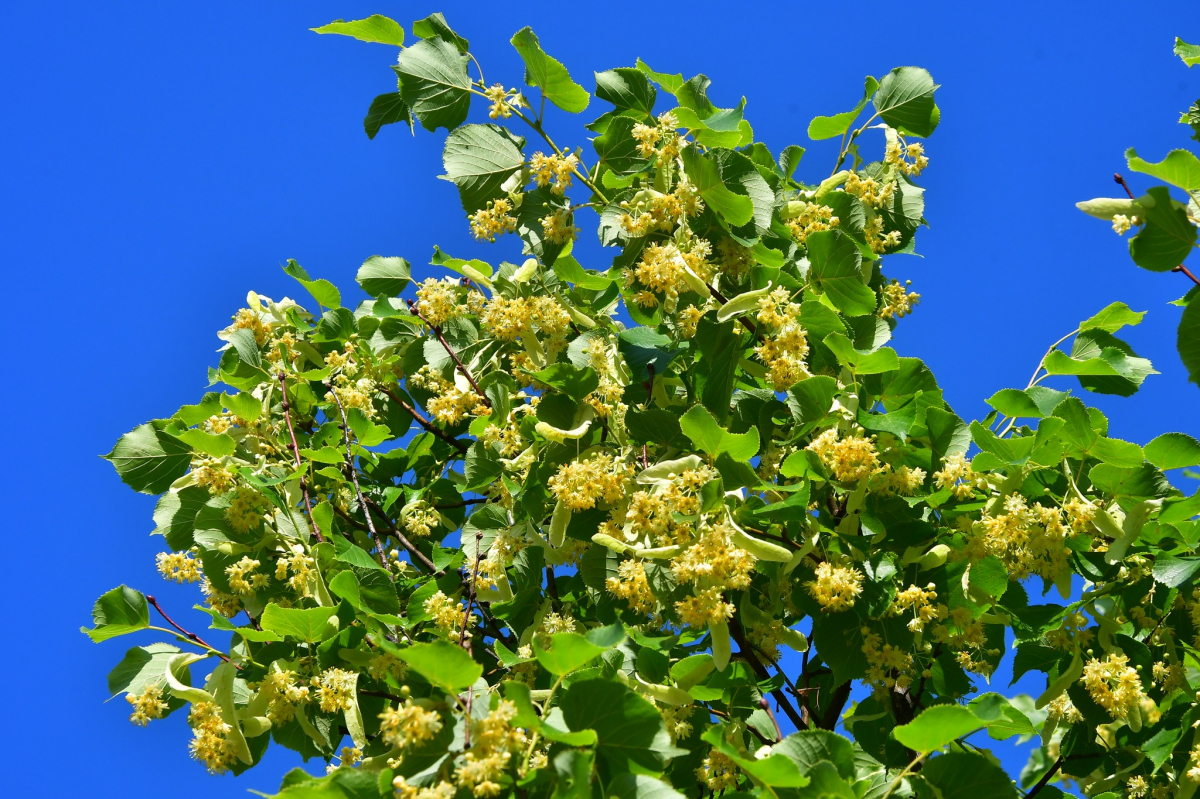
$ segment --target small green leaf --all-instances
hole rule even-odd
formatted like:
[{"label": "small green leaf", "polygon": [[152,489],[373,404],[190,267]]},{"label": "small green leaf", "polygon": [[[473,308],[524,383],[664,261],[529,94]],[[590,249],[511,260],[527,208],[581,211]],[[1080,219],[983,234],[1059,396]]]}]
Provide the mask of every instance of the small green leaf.
[{"label": "small green leaf", "polygon": [[828,139],[845,134],[879,87],[879,83],[871,75],[865,78],[864,94],[862,98],[851,111],[841,113],[831,116],[817,116],[809,123],[808,134],[811,139],[818,140]]},{"label": "small green leaf", "polygon": [[1180,57],[1189,68],[1200,63],[1200,46],[1186,43],[1176,36],[1173,50],[1174,54]]},{"label": "small green leaf", "polygon": [[895,727],[894,738],[908,748],[923,753],[929,753],[935,751],[957,739],[986,726],[986,723],[965,707],[957,705],[937,705],[924,710],[910,723]]},{"label": "small green leaf", "polygon": [[340,308],[340,292],[330,281],[323,279],[313,280],[301,266],[294,259],[289,259],[283,271],[298,281],[320,305],[329,308]]},{"label": "small green leaf", "polygon": [[1184,365],[1188,372],[1190,381],[1200,385],[1200,302],[1191,303],[1184,309],[1177,332],[1177,350]]},{"label": "small green leaf", "polygon": [[920,137],[929,137],[939,122],[939,113],[934,100],[934,92],[938,87],[927,70],[915,67],[899,67],[888,73],[879,83],[878,90],[874,93],[873,102],[878,114],[886,123],[899,130]]},{"label": "small green leaf", "polygon": [[526,66],[525,80],[528,85],[541,88],[547,99],[561,109],[570,113],[579,113],[586,109],[591,95],[581,86],[573,81],[564,65],[544,52],[537,37],[529,27],[525,27],[512,36],[511,43],[521,56]]},{"label": "small green leaf", "polygon": [[232,455],[236,448],[236,442],[227,433],[213,434],[197,428],[185,430],[175,436],[185,443],[195,451],[203,453],[213,457],[219,458]]},{"label": "small green leaf", "polygon": [[350,36],[361,41],[401,46],[404,42],[404,29],[393,20],[385,16],[376,14],[364,19],[349,21],[338,20],[311,30],[320,34],[337,34]]},{"label": "small green leaf", "polygon": [[754,215],[754,205],[750,198],[733,192],[723,183],[718,165],[707,155],[701,154],[697,146],[690,146],[683,149],[681,154],[688,177],[707,204],[717,213],[732,225],[740,226],[750,222]]},{"label": "small green leaf", "polygon": [[1018,795],[1011,779],[1002,768],[983,755],[972,752],[953,752],[929,759],[919,774],[924,781],[935,788],[940,799],[1013,799]]},{"label": "small green leaf", "polygon": [[617,109],[638,111],[647,116],[653,112],[657,92],[645,74],[636,68],[623,67],[595,73],[597,97],[613,104]]},{"label": "small green leaf", "polygon": [[360,446],[367,447],[377,446],[392,437],[390,429],[385,425],[376,424],[370,421],[362,410],[350,407],[347,411],[347,420],[357,442]]},{"label": "small green leaf", "polygon": [[262,401],[248,392],[243,392],[231,395],[225,392],[220,395],[222,406],[239,418],[251,423],[257,420],[262,412]]},{"label": "small green leaf", "polygon": [[1080,330],[1099,329],[1111,334],[1116,332],[1125,326],[1136,326],[1141,322],[1146,312],[1134,312],[1123,302],[1114,302],[1080,324]]},{"label": "small green leaf", "polygon": [[134,632],[147,628],[149,624],[148,604],[145,595],[134,589],[122,585],[107,592],[96,600],[92,613],[94,629],[80,628],[95,642],[100,642],[117,636]]},{"label": "small green leaf", "polygon": [[872,352],[857,351],[846,336],[836,331],[828,334],[822,342],[835,354],[840,363],[848,367],[858,375],[878,374],[899,370],[899,360],[895,350],[886,346]]},{"label": "small green leaf", "polygon": [[260,625],[263,630],[276,633],[281,636],[311,643],[315,643],[324,640],[329,633],[336,632],[336,626],[331,627],[330,623],[337,613],[337,607],[318,607],[309,609],[283,608],[273,602],[266,606],[260,620]]},{"label": "small green leaf", "polygon": [[1200,568],[1200,558],[1189,558],[1160,555],[1156,560],[1153,567],[1153,575],[1155,580],[1171,588],[1177,587],[1188,581]]},{"label": "small green leaf", "polygon": [[457,46],[440,38],[429,38],[404,49],[393,67],[400,79],[400,91],[403,100],[426,129],[432,131],[442,127],[452,131],[465,121],[470,105],[470,80],[467,70],[467,56],[461,55]]},{"label": "small green leaf", "polygon": [[397,651],[397,655],[430,683],[452,694],[456,694],[472,686],[482,675],[483,667],[460,647],[443,640],[438,640],[428,643],[418,643]]},{"label": "small green leaf", "polygon": [[179,647],[164,643],[155,643],[147,646],[135,647],[128,650],[122,660],[108,675],[108,688],[112,696],[125,692],[132,694],[141,694],[149,685],[160,685],[165,682],[164,673],[172,657],[180,653]]},{"label": "small green leaf", "polygon": [[163,430],[165,423],[156,421],[141,425],[120,438],[111,452],[103,457],[110,461],[123,481],[136,491],[149,494],[158,494],[167,490],[173,482],[187,472],[191,462],[191,450],[189,445]]},{"label": "small green leaf", "polygon": [[1190,192],[1200,188],[1200,160],[1188,150],[1180,149],[1173,150],[1159,163],[1150,163],[1139,157],[1133,148],[1128,148],[1125,153],[1129,170],[1150,175],[1170,184]]},{"label": "small green leaf", "polygon": [[835,307],[847,316],[860,316],[874,313],[877,304],[875,292],[865,283],[862,268],[862,255],[852,239],[839,229],[811,233],[806,241],[811,268],[810,276],[817,289],[826,294]]},{"label": "small green leaf", "polygon": [[599,384],[599,378],[595,370],[591,367],[579,368],[569,363],[557,362],[538,372],[526,372],[535,380],[569,396],[577,401],[581,401],[595,390]]},{"label": "small green leaf", "polygon": [[695,405],[680,418],[680,426],[684,434],[690,438],[697,448],[715,458],[722,453],[727,453],[736,461],[746,462],[757,453],[760,442],[758,428],[750,428],[746,433],[738,434],[731,433],[721,426],[709,411],[701,405]]},{"label": "small green leaf", "polygon": [[545,648],[535,641],[535,656],[544,669],[555,675],[564,675],[580,669],[604,652],[608,648],[595,645],[582,635],[574,633],[560,633],[550,636],[550,645]]},{"label": "small green leaf", "polygon": [[447,137],[443,154],[443,163],[447,177],[458,187],[463,207],[469,214],[486,207],[487,203],[505,195],[502,185],[523,166],[524,156],[521,149],[525,141],[508,132],[505,128],[490,124],[469,124],[455,130]]},{"label": "small green leaf", "polygon": [[364,130],[370,140],[377,135],[382,126],[402,121],[407,124],[411,133],[413,126],[413,116],[411,110],[403,99],[402,94],[398,91],[379,95],[373,100],[363,121]]},{"label": "small green leaf", "polygon": [[1014,389],[1002,389],[994,394],[987,400],[987,404],[1006,416],[1014,418],[1042,418],[1044,414],[1032,398],[1026,392]]},{"label": "small green leaf", "polygon": [[1200,441],[1186,434],[1175,432],[1161,435],[1149,442],[1144,449],[1145,459],[1160,469],[1166,470],[1200,465]]},{"label": "small green leaf", "polygon": [[1122,468],[1136,468],[1141,466],[1144,460],[1144,455],[1141,447],[1133,443],[1111,438],[1100,438],[1090,450],[1090,454],[1103,462]]},{"label": "small green leaf", "polygon": [[436,12],[425,18],[414,22],[412,26],[413,34],[422,39],[440,39],[453,45],[461,52],[467,52],[469,48],[469,42],[451,29],[441,12]]},{"label": "small green leaf", "polygon": [[1141,231],[1129,241],[1130,254],[1137,265],[1150,271],[1161,272],[1169,271],[1184,261],[1197,241],[1197,229],[1190,221],[1185,210],[1172,202],[1169,189],[1159,186],[1150,189],[1145,197],[1139,199],[1146,221]]}]

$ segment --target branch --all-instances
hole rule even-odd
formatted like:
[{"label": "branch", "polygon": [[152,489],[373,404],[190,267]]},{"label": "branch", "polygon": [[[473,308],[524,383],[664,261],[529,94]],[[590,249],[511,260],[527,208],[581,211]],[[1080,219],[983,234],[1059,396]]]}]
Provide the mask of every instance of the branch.
[{"label": "branch", "polygon": [[1045,787],[1058,771],[1061,767],[1064,759],[1060,756],[1046,773],[1039,780],[1026,795],[1026,799],[1035,796],[1041,789]]},{"label": "branch", "polygon": [[[277,376],[280,383],[282,396],[282,407],[291,440],[291,447],[295,458],[297,469],[304,470],[297,440],[290,415],[290,405],[286,393],[286,374],[281,371]],[[325,541],[312,514],[312,507],[305,476],[302,472],[300,479],[300,484],[306,509],[313,532],[319,543]]]},{"label": "branch", "polygon": [[[739,316],[738,319],[748,331],[757,337],[758,331],[755,324],[743,316]],[[722,295],[718,290],[708,284],[709,293],[722,305],[728,304],[729,300]]]},{"label": "branch", "polygon": [[[400,544],[404,547],[411,557],[435,577],[441,576],[444,572],[439,571],[434,563],[410,541],[401,533],[396,525],[391,523],[389,518],[390,529],[389,534],[396,538]],[[369,517],[369,509],[373,509],[381,516],[388,520],[386,512],[373,500],[362,496],[364,515]]]},{"label": "branch", "polygon": [[[229,657],[206,642],[196,634],[188,631],[175,622],[161,607],[153,595],[146,595],[146,599],[157,611],[167,623],[181,634],[182,636],[195,643],[206,648],[214,653],[224,661],[229,662]],[[241,667],[235,664],[240,669]]]},{"label": "branch", "polygon": [[[1193,281],[1196,285],[1200,285],[1200,280],[1189,270],[1181,264],[1171,269],[1172,272],[1181,273]],[[1124,189],[1131,200],[1136,199],[1122,175],[1114,173],[1114,181]]]},{"label": "branch", "polygon": [[[731,636],[738,644],[742,655],[760,680],[770,679],[770,673],[759,659],[746,639],[739,621],[735,615],[728,623]],[[781,707],[798,730],[803,730],[809,728],[782,689],[775,689],[770,693],[777,703]]]},{"label": "branch", "polygon": [[387,387],[381,387],[381,391],[405,410],[427,431],[446,442],[464,452],[469,448],[468,444],[450,435],[429,421],[409,403],[404,400]]},{"label": "branch", "polygon": [[1193,281],[1196,285],[1200,285],[1200,280],[1187,268],[1181,264],[1175,267],[1171,271],[1173,272],[1182,273]]},{"label": "branch", "polygon": [[[339,409],[342,422],[341,427],[345,450],[345,457],[344,466],[352,481],[360,506],[365,507],[364,497],[357,476],[352,454],[348,419],[343,405],[336,389],[330,381],[326,383]],[[394,576],[388,567],[386,551],[383,542],[375,528],[369,513],[364,513],[364,517],[371,536],[376,545],[379,559],[390,579],[394,581]]]},{"label": "branch", "polygon": [[[470,611],[475,599],[475,594],[481,556],[481,542],[484,532],[478,531],[475,537],[476,548],[474,568],[471,573],[468,586],[468,593],[463,622],[458,645],[470,651],[470,646],[466,642],[466,633],[470,618]],[[468,716],[471,698],[469,694],[468,699]]]},{"label": "branch", "polygon": [[771,709],[770,704],[765,697],[760,697],[759,704],[762,709],[767,713],[773,724],[777,735],[777,741],[782,741],[784,737],[775,713]]},{"label": "branch", "polygon": [[834,689],[833,694],[830,699],[830,704],[823,715],[819,724],[820,729],[833,730],[850,695],[852,682],[848,681]]},{"label": "branch", "polygon": [[487,407],[491,408],[491,402],[480,388],[455,351],[444,338],[439,327],[431,324],[420,311],[416,302],[408,300],[408,306],[412,313],[419,317],[432,331],[438,340],[454,362],[459,371],[469,383]]}]

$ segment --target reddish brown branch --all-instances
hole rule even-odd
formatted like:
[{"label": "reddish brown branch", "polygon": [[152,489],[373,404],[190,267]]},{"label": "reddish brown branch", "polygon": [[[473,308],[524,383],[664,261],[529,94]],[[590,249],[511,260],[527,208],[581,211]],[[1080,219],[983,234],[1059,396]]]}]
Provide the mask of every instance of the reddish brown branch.
[{"label": "reddish brown branch", "polygon": [[468,444],[450,435],[429,421],[413,406],[386,387],[382,387],[381,391],[405,410],[427,431],[446,442],[464,452],[469,448]]},{"label": "reddish brown branch", "polygon": [[1120,173],[1114,173],[1114,181],[1124,189],[1130,199],[1134,201],[1135,197],[1130,188],[1123,177]]},{"label": "reddish brown branch", "polygon": [[196,634],[188,631],[175,622],[161,607],[153,595],[146,595],[146,599],[157,611],[168,624],[176,630],[184,637],[212,651],[220,657],[224,661],[228,662],[229,658],[216,649],[202,639]]},{"label": "reddish brown branch", "polygon": [[[441,576],[442,572],[438,570],[435,564],[408,539],[402,534],[397,526],[389,521],[389,534],[396,538],[409,554],[412,559],[436,577]],[[378,515],[388,519],[386,512],[373,500],[364,497],[363,514],[369,517],[370,509],[374,509]]]},{"label": "reddish brown branch", "polygon": [[1181,264],[1173,268],[1171,271],[1181,273],[1191,279],[1196,285],[1200,285],[1200,280],[1186,267]]},{"label": "reddish brown branch", "polygon": [[411,311],[423,321],[430,329],[454,362],[459,371],[469,383],[487,407],[491,408],[491,402],[480,388],[453,348],[449,344],[444,337],[439,327],[431,324],[420,311],[416,303],[408,299],[408,305]]},{"label": "reddish brown branch", "polygon": [[[729,620],[728,624],[731,637],[737,642],[742,656],[750,666],[760,681],[771,679],[770,675],[764,664],[760,661],[747,640],[738,619],[735,615]],[[786,695],[781,689],[775,689],[770,693],[777,703],[781,707],[798,730],[807,729],[807,725]]]},{"label": "reddish brown branch", "polygon": [[[290,405],[286,393],[286,374],[282,371],[277,374],[281,386],[282,406],[291,441],[291,446],[298,470],[303,468],[300,451],[290,415]],[[315,536],[319,543],[325,541],[312,514],[312,506],[308,490],[306,476],[302,473],[300,477],[300,485],[307,514]]]}]

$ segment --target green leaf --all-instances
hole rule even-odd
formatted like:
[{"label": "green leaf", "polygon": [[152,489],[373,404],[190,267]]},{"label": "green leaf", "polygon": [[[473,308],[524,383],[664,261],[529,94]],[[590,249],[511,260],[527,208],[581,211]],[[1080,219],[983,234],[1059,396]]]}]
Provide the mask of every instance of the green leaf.
[{"label": "green leaf", "polygon": [[697,448],[715,458],[722,453],[727,453],[736,461],[746,462],[757,453],[760,442],[758,428],[751,428],[746,433],[738,434],[731,433],[719,424],[712,414],[702,405],[694,405],[679,419],[682,432],[690,438]]},{"label": "green leaf", "polygon": [[564,675],[578,670],[606,651],[607,647],[597,646],[582,635],[575,633],[559,633],[550,636],[550,645],[544,649],[535,639],[534,652],[538,662],[549,672],[556,675]]},{"label": "green leaf", "polygon": [[811,139],[818,140],[828,139],[845,134],[879,87],[879,83],[871,76],[866,76],[863,97],[851,111],[841,113],[831,116],[817,116],[809,123],[808,134]]},{"label": "green leaf", "polygon": [[469,88],[471,83],[467,70],[467,57],[461,54],[456,46],[440,38],[429,38],[404,49],[393,67],[401,79],[400,91],[403,100],[426,129],[432,132],[441,126],[451,131],[466,120],[470,104]]},{"label": "green leaf", "polygon": [[135,647],[128,650],[122,660],[108,675],[108,689],[112,696],[125,692],[132,694],[140,694],[150,685],[162,684],[165,680],[164,673],[172,657],[181,653],[178,647],[164,643],[155,643],[147,646]]},{"label": "green leaf", "polygon": [[562,280],[572,283],[580,288],[590,290],[605,290],[614,282],[600,273],[587,270],[571,255],[561,255],[553,261],[552,268],[556,275]]},{"label": "green leaf", "polygon": [[239,627],[235,625],[218,611],[212,608],[201,605],[193,605],[194,609],[209,615],[212,620],[209,629],[238,634],[247,641],[256,642],[274,642],[282,640],[276,633],[264,630],[257,630],[252,627]]},{"label": "green leaf", "polygon": [[[742,345],[736,322],[732,321],[722,324],[702,318],[691,346],[703,354],[695,367],[696,379],[696,391],[702,404],[710,411],[719,422],[728,422],[730,406]],[[663,374],[663,364],[656,364],[656,374]],[[632,360],[626,354],[626,360],[632,368]]]},{"label": "green leaf", "polygon": [[104,456],[115,468],[122,481],[138,492],[157,495],[167,490],[172,483],[187,472],[191,462],[191,449],[187,444],[163,430],[164,422],[156,421],[143,424],[121,437],[110,453]]},{"label": "green leaf", "polygon": [[722,181],[719,167],[710,156],[701,153],[696,146],[690,146],[683,149],[681,154],[688,177],[707,204],[717,213],[732,225],[740,226],[750,222],[754,215],[754,205],[750,198],[734,193]]},{"label": "green leaf", "polygon": [[1169,271],[1184,261],[1197,241],[1197,228],[1189,221],[1186,211],[1172,202],[1169,191],[1166,187],[1159,186],[1149,189],[1147,196],[1140,199],[1146,223],[1140,232],[1129,241],[1130,254],[1137,265],[1151,271],[1162,272]]},{"label": "green leaf", "polygon": [[1144,455],[1141,447],[1133,443],[1111,438],[1100,438],[1091,449],[1090,454],[1103,462],[1122,468],[1136,468],[1141,466],[1144,460]]},{"label": "green leaf", "polygon": [[987,400],[987,404],[1006,416],[1014,418],[1042,418],[1044,414],[1031,397],[1024,391],[1013,389],[1002,389],[994,394]]},{"label": "green leaf", "polygon": [[635,68],[624,67],[595,73],[597,97],[613,104],[617,109],[638,111],[646,115],[652,115],[656,99],[657,91],[643,72]]},{"label": "green leaf", "polygon": [[600,163],[618,174],[624,175],[641,172],[649,166],[649,160],[639,152],[637,140],[632,136],[632,129],[638,122],[631,117],[621,116],[613,119],[603,133],[593,140],[593,145],[599,157]]},{"label": "green leaf", "polygon": [[939,114],[934,99],[934,92],[938,87],[927,70],[915,67],[899,67],[888,73],[879,83],[878,90],[874,93],[873,102],[879,116],[889,125],[901,131],[920,137],[929,137],[938,124]]},{"label": "green leaf", "polygon": [[895,739],[910,749],[923,753],[929,753],[935,751],[957,739],[984,727],[986,723],[965,707],[957,705],[937,705],[924,710],[910,723],[896,727],[894,731]]},{"label": "green leaf", "polygon": [[1160,555],[1156,560],[1153,567],[1153,574],[1155,580],[1169,587],[1174,588],[1186,583],[1200,568],[1200,558],[1188,558]]},{"label": "green leaf", "polygon": [[797,763],[802,773],[807,773],[821,762],[826,761],[833,765],[838,776],[851,780],[855,775],[855,753],[853,744],[846,738],[832,731],[811,729],[790,734],[772,747],[772,752],[785,755]]},{"label": "green leaf", "polygon": [[99,642],[121,635],[145,629],[149,626],[148,604],[145,596],[137,590],[122,585],[107,592],[97,599],[93,607],[92,616],[95,627],[91,629],[81,628],[94,642]]},{"label": "green leaf", "polygon": [[356,281],[365,292],[374,297],[397,297],[412,282],[409,263],[402,257],[387,257],[375,255],[365,260],[357,272]]},{"label": "green leaf", "polygon": [[682,87],[685,84],[681,73],[671,74],[655,72],[644,62],[639,57],[636,61],[636,68],[661,87],[666,91],[672,94],[677,93]]},{"label": "green leaf", "polygon": [[274,603],[269,603],[261,615],[260,624],[263,630],[276,633],[281,636],[311,643],[322,641],[332,632],[336,632],[336,627],[329,623],[337,614],[337,607],[319,607],[308,609],[284,608]]},{"label": "green leaf", "polygon": [[493,277],[494,271],[490,264],[477,259],[467,260],[453,257],[441,251],[439,247],[435,244],[433,255],[430,262],[431,265],[441,266],[463,275],[470,276],[468,271],[473,271],[483,275],[487,278]]},{"label": "green leaf", "polygon": [[606,787],[605,796],[611,799],[684,799],[685,795],[679,792],[668,783],[650,776],[640,774],[624,773],[616,776]]},{"label": "green leaf", "polygon": [[859,375],[878,374],[899,370],[899,360],[895,350],[886,346],[871,352],[856,350],[848,338],[837,331],[829,333],[822,341],[835,355],[841,363]]},{"label": "green leaf", "polygon": [[349,36],[364,42],[379,43],[400,46],[404,44],[404,29],[393,20],[385,16],[376,14],[364,19],[349,21],[337,20],[321,27],[309,29],[320,34],[337,34]]},{"label": "green leaf", "polygon": [[593,368],[589,367],[581,369],[569,363],[557,362],[538,372],[526,372],[538,381],[556,390],[566,394],[577,401],[581,401],[588,395],[595,391],[599,384],[599,377]]},{"label": "green leaf", "polygon": [[561,695],[560,704],[565,722],[571,731],[594,730],[598,737],[597,753],[607,761],[612,773],[628,773],[632,764],[655,773],[661,772],[669,759],[686,753],[672,745],[661,715],[652,704],[632,690],[617,682],[601,679],[573,682]]},{"label": "green leaf", "polygon": [[470,124],[453,131],[447,138],[443,155],[443,162],[447,177],[458,187],[463,207],[469,214],[485,207],[489,201],[502,197],[505,193],[501,187],[523,164],[524,158],[521,148],[525,141],[512,135],[504,128],[491,124]]},{"label": "green leaf", "polygon": [[1170,184],[1190,192],[1200,188],[1200,160],[1188,150],[1180,149],[1173,150],[1159,163],[1150,163],[1139,157],[1133,148],[1128,148],[1125,153],[1129,170],[1150,175]]},{"label": "green leaf", "polygon": [[810,276],[816,288],[826,294],[835,307],[847,316],[860,316],[874,313],[876,306],[876,293],[864,282],[861,253],[851,238],[839,230],[834,229],[810,234],[806,241],[811,270]]},{"label": "green leaf", "polygon": [[392,437],[390,429],[385,425],[376,424],[370,421],[362,410],[350,407],[347,411],[347,420],[357,442],[360,446],[367,447],[377,446]]},{"label": "green leaf", "polygon": [[1081,323],[1080,330],[1099,329],[1111,334],[1116,332],[1125,326],[1136,326],[1141,322],[1146,312],[1134,312],[1123,302],[1114,302],[1103,309],[1093,316]]},{"label": "green leaf", "polygon": [[940,799],[1014,799],[1017,795],[1012,780],[1003,769],[981,754],[962,752],[953,752],[930,759],[920,771],[921,778],[935,788]]},{"label": "green leaf", "polygon": [[248,422],[255,422],[262,415],[262,401],[248,392],[243,392],[232,395],[224,392],[220,395],[222,406],[238,417]]},{"label": "green leaf", "polygon": [[226,433],[216,434],[208,433],[200,429],[190,429],[177,434],[177,438],[185,443],[195,451],[219,458],[230,455],[236,450],[236,441]]},{"label": "green leaf", "polygon": [[465,53],[469,50],[468,40],[462,37],[450,28],[441,12],[436,12],[425,18],[414,22],[412,26],[413,34],[422,39],[440,39],[454,45],[458,51]]},{"label": "green leaf", "polygon": [[399,91],[379,95],[373,100],[363,121],[364,129],[369,139],[373,139],[377,134],[382,126],[404,121],[412,132],[413,120],[412,112]]},{"label": "green leaf", "polygon": [[332,308],[340,307],[340,292],[331,282],[325,279],[312,280],[305,270],[293,259],[289,259],[283,271],[297,280],[321,306]]},{"label": "green leaf", "polygon": [[563,64],[545,53],[541,48],[537,37],[529,27],[525,27],[512,36],[511,43],[521,56],[526,66],[525,81],[528,85],[541,88],[546,98],[559,108],[570,113],[579,113],[586,109],[591,95],[581,86],[573,81]]},{"label": "green leaf", "polygon": [[1200,465],[1200,441],[1186,434],[1175,432],[1161,435],[1149,442],[1144,449],[1145,459],[1159,469],[1166,470]]},{"label": "green leaf", "polygon": [[1200,63],[1200,46],[1189,44],[1176,36],[1173,50],[1174,54],[1180,57],[1189,68]]},{"label": "green leaf", "polygon": [[480,677],[483,671],[482,665],[473,660],[469,654],[460,647],[443,640],[436,640],[430,643],[418,643],[398,651],[396,655],[430,683],[452,694],[456,694],[472,686]]},{"label": "green leaf", "polygon": [[1188,372],[1190,382],[1200,385],[1200,301],[1188,305],[1183,311],[1177,333],[1177,350],[1184,365]]}]

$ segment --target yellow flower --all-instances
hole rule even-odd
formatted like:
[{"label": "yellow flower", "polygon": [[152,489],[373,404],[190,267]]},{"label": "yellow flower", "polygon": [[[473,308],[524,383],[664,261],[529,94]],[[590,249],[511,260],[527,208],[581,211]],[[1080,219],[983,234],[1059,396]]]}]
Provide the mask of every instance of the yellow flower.
[{"label": "yellow flower", "polygon": [[605,451],[586,460],[572,461],[561,465],[547,484],[558,500],[573,511],[584,510],[594,507],[598,499],[610,505],[619,502],[626,494],[625,482],[633,473],[633,468]]},{"label": "yellow flower", "polygon": [[145,686],[142,692],[138,694],[130,692],[126,694],[126,700],[135,708],[130,717],[131,722],[139,726],[147,726],[152,719],[161,719],[169,704],[163,700],[163,686],[157,682]]},{"label": "yellow flower", "polygon": [[544,236],[553,243],[561,245],[574,240],[578,237],[579,229],[573,225],[573,214],[567,209],[557,209],[551,214],[541,219]]},{"label": "yellow flower", "polygon": [[689,597],[675,604],[675,609],[684,624],[694,627],[701,627],[729,620],[733,615],[735,610],[733,605],[724,601],[721,589],[715,587],[701,590]]},{"label": "yellow flower", "polygon": [[840,225],[840,219],[833,215],[833,209],[827,206],[806,201],[801,207],[797,215],[789,219],[785,223],[797,243],[804,244],[808,236],[815,232],[825,231]]},{"label": "yellow flower", "polygon": [[416,704],[409,698],[396,708],[388,707],[380,714],[380,734],[384,742],[390,746],[400,748],[419,745],[434,738],[443,727],[443,721],[436,711],[426,709]]},{"label": "yellow flower", "polygon": [[459,304],[458,297],[459,281],[447,278],[440,281],[429,277],[421,283],[417,291],[417,306],[419,311],[432,325],[440,327],[451,319],[464,315],[468,310],[466,305]]},{"label": "yellow flower", "polygon": [[497,236],[517,230],[518,220],[511,213],[514,209],[511,201],[502,198],[487,202],[487,208],[478,210],[470,216],[471,229],[474,236],[477,240],[486,240],[494,243]]},{"label": "yellow flower", "polygon": [[356,686],[358,674],[334,667],[325,670],[311,682],[316,690],[315,696],[322,712],[331,713],[349,709],[356,700]]},{"label": "yellow flower", "polygon": [[156,556],[156,563],[159,573],[166,579],[181,583],[189,583],[199,581],[202,577],[198,561],[192,558],[189,552],[171,553],[162,552]]},{"label": "yellow flower", "polygon": [[247,486],[240,486],[233,491],[234,495],[224,513],[225,519],[236,532],[244,534],[256,529],[261,525],[264,515],[269,509],[269,503],[257,491]]},{"label": "yellow flower", "polygon": [[913,309],[920,301],[920,294],[907,292],[907,287],[911,284],[911,280],[902,285],[897,280],[893,280],[882,288],[884,305],[877,314],[883,318],[902,318],[911,313]]},{"label": "yellow flower", "polygon": [[269,576],[254,571],[261,565],[260,561],[253,559],[248,556],[244,556],[238,561],[225,569],[231,589],[237,594],[245,596],[251,594],[257,589],[265,587],[269,582]]},{"label": "yellow flower", "polygon": [[839,612],[852,608],[858,595],[862,592],[863,574],[857,569],[852,567],[836,566],[828,562],[823,562],[816,567],[815,580],[805,583],[805,587],[825,610],[831,612]]},{"label": "yellow flower", "polygon": [[851,436],[839,440],[836,428],[830,428],[822,433],[805,448],[816,453],[825,467],[832,473],[835,479],[841,482],[854,482],[883,471],[873,439]]},{"label": "yellow flower", "polygon": [[515,96],[510,100],[509,94],[516,94],[516,90],[506,91],[502,84],[496,84],[485,89],[483,93],[490,102],[489,115],[491,119],[510,118],[513,112],[512,106],[517,106],[521,105],[519,95]]},{"label": "yellow flower", "polygon": [[630,559],[621,562],[618,567],[618,576],[606,578],[606,587],[608,591],[619,598],[626,600],[633,610],[647,614],[651,613],[657,608],[657,601],[650,589],[642,560]]},{"label": "yellow flower", "polygon": [[695,770],[696,777],[715,793],[736,787],[740,779],[738,768],[732,759],[713,748],[705,758],[701,767]]},{"label": "yellow flower", "polygon": [[1128,665],[1128,656],[1115,654],[1110,654],[1103,660],[1092,658],[1085,665],[1081,681],[1095,702],[1106,710],[1113,719],[1118,720],[1124,719],[1132,708],[1145,698],[1140,677],[1135,669]]},{"label": "yellow flower", "polygon": [[562,195],[571,186],[574,172],[579,164],[578,158],[573,153],[565,156],[555,155],[548,156],[541,152],[537,152],[531,157],[530,166],[535,184],[540,187],[550,186],[553,194]]},{"label": "yellow flower", "polygon": [[187,720],[193,731],[193,738],[189,745],[190,755],[205,765],[208,771],[213,774],[219,774],[227,771],[235,756],[233,745],[228,736],[233,729],[222,720],[219,709],[215,703],[202,701],[193,704]]}]

